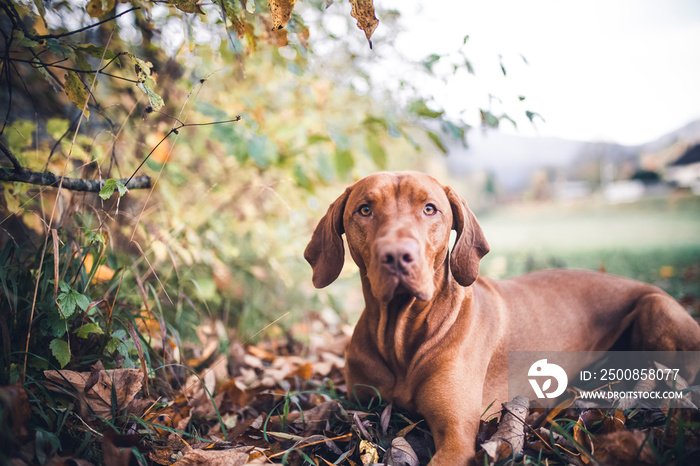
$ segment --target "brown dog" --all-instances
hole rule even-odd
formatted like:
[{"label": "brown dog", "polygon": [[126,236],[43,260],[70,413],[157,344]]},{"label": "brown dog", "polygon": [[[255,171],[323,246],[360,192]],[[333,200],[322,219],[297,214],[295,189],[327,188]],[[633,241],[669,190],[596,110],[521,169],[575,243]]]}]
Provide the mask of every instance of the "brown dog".
[{"label": "brown dog", "polygon": [[[437,450],[431,465],[463,465],[473,460],[478,423],[482,412],[493,402],[507,401],[507,356],[509,351],[572,350],[608,350],[627,329],[630,349],[656,351],[700,350],[700,327],[676,301],[657,287],[620,277],[594,272],[560,270],[536,272],[500,282],[478,276],[480,258],[490,251],[483,232],[466,203],[455,191],[424,174],[412,172],[377,173],[352,184],[330,207],[313,234],[304,256],[313,268],[313,282],[316,287],[326,287],[338,277],[344,264],[344,247],[341,235],[345,233],[351,255],[359,268],[366,307],[357,324],[347,354],[346,377],[348,391],[366,399],[375,395],[374,386],[386,401],[424,416],[433,434]],[[449,253],[450,230],[456,230],[456,243]]]}]

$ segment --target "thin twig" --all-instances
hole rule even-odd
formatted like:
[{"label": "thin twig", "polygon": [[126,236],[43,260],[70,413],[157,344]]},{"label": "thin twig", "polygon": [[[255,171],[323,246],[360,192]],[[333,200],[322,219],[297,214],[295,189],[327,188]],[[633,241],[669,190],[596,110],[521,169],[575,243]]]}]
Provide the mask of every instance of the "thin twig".
[{"label": "thin twig", "polygon": [[157,148],[172,134],[178,134],[178,130],[185,127],[204,126],[234,122],[240,121],[242,116],[238,115],[233,119],[228,120],[218,121],[207,123],[191,123],[189,124],[183,123],[176,127],[173,127],[153,148],[140,164],[134,171],[129,179],[133,178],[140,169],[146,162]]},{"label": "thin twig", "polygon": [[0,149],[6,157],[10,160],[16,171],[22,171],[23,169],[21,165],[17,159],[7,147],[0,141]]},{"label": "thin twig", "polygon": [[133,7],[123,12],[111,17],[76,30],[58,34],[33,35],[25,33],[25,36],[33,40],[37,41],[41,41],[47,39],[56,39],[68,36],[82,32],[98,26],[105,23],[113,20],[130,12],[141,9],[141,7]]},{"label": "thin twig", "polygon": [[30,64],[34,68],[56,68],[81,74],[101,74],[116,79],[137,84],[141,82],[141,81],[123,77],[102,71],[105,67],[98,70],[83,70],[71,67],[59,65],[59,62],[51,63],[45,63],[37,58],[37,61],[10,57],[11,56],[2,56],[0,59],[9,61]]}]

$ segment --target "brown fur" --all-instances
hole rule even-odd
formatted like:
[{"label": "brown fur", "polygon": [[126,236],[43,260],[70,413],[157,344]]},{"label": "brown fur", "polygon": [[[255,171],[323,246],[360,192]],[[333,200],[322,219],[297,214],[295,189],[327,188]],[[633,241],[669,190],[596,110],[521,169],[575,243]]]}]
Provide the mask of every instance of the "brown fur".
[{"label": "brown fur", "polygon": [[[489,404],[507,401],[507,355],[509,351],[576,350],[608,350],[627,329],[631,330],[630,349],[644,350],[700,350],[700,327],[677,302],[657,287],[621,277],[596,272],[557,270],[534,272],[511,280],[496,281],[478,276],[479,260],[490,250],[480,226],[464,200],[451,189],[424,174],[411,172],[373,174],[353,184],[332,204],[314,232],[304,255],[313,268],[313,283],[324,288],[338,277],[345,259],[341,234],[345,234],[352,257],[359,267],[366,307],[359,320],[347,352],[346,378],[349,395],[367,399],[376,393],[364,386],[376,386],[383,398],[424,416],[434,436],[437,450],[431,465],[462,465],[473,461],[479,417]],[[450,254],[449,239],[452,228],[458,235]]]}]

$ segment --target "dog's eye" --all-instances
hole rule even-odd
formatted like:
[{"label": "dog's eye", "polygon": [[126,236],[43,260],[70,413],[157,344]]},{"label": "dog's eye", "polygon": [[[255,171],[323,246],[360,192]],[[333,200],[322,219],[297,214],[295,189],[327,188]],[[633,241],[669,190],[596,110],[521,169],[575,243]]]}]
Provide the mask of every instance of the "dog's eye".
[{"label": "dog's eye", "polygon": [[359,208],[358,212],[361,213],[359,214],[366,217],[370,215],[371,215],[372,212],[370,206],[366,204],[364,204]]},{"label": "dog's eye", "polygon": [[425,215],[431,216],[436,214],[437,210],[437,208],[432,204],[428,204],[424,207],[423,211]]}]

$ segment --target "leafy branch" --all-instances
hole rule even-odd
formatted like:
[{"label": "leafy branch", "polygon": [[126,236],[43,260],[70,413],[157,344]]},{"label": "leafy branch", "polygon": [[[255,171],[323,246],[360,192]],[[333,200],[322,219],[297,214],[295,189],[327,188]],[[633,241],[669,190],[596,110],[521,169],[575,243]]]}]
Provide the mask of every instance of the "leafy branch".
[{"label": "leafy branch", "polygon": [[[118,180],[108,179],[90,180],[57,176],[51,172],[40,173],[24,169],[19,161],[10,150],[0,140],[0,150],[13,165],[13,169],[0,168],[0,181],[11,182],[20,182],[42,186],[59,187],[74,191],[93,192],[100,192],[107,187],[111,187],[110,194],[117,187],[129,189],[150,189],[152,185],[151,179],[148,175],[135,176],[152,154],[171,134],[178,134],[179,130],[186,127],[205,126],[235,122],[241,121],[241,117],[237,115],[234,119],[204,123],[184,123],[176,119],[178,123],[158,142],[139,165],[130,177]],[[124,193],[120,190],[120,196]]]}]

